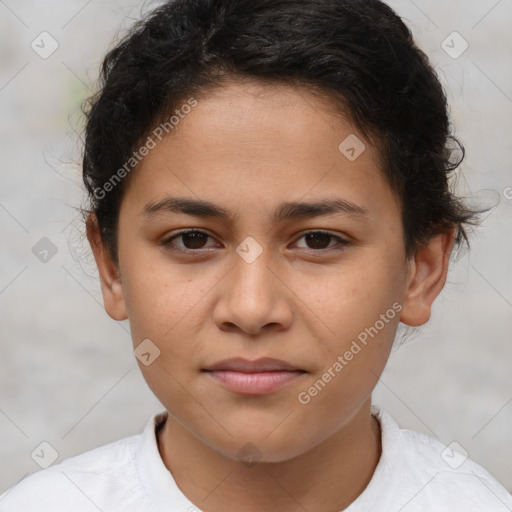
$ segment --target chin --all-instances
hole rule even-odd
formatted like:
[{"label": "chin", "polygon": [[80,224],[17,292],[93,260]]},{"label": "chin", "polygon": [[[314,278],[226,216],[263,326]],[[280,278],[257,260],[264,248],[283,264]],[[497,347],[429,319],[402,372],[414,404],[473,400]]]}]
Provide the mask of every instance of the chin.
[{"label": "chin", "polygon": [[273,433],[269,435],[260,429],[255,428],[237,432],[233,438],[226,435],[221,439],[211,439],[206,441],[211,448],[220,454],[237,462],[241,462],[250,467],[258,463],[275,463],[284,462],[299,456],[309,450],[308,447],[304,444],[291,432],[284,429],[279,434]]}]

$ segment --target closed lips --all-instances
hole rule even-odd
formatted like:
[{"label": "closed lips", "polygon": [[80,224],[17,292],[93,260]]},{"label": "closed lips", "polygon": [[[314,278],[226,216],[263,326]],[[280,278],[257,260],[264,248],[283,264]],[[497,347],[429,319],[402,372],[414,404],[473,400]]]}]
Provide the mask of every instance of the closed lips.
[{"label": "closed lips", "polygon": [[243,373],[281,372],[285,371],[294,372],[300,372],[305,373],[305,371],[284,361],[271,358],[263,358],[252,361],[241,358],[232,358],[234,359],[222,360],[206,368],[202,371],[229,371]]}]

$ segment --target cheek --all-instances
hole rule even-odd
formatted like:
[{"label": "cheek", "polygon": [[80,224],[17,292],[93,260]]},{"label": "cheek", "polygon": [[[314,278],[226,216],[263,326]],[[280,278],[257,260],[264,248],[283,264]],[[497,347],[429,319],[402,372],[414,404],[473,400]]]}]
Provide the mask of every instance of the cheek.
[{"label": "cheek", "polygon": [[323,346],[320,356],[322,360],[321,368],[301,388],[295,398],[304,414],[304,429],[307,430],[309,419],[314,418],[317,423],[323,425],[322,434],[332,433],[369,398],[383,371],[389,357],[399,319],[400,305],[395,301],[395,309],[391,303],[381,308],[367,305],[351,309],[347,308],[339,310],[338,323],[335,327],[336,336],[332,336]]},{"label": "cheek", "polygon": [[181,368],[184,359],[190,359],[191,354],[197,355],[202,349],[198,340],[202,338],[199,334],[211,314],[208,309],[208,293],[222,277],[221,273],[205,267],[199,272],[197,265],[176,265],[159,256],[155,258],[144,257],[138,258],[133,255],[125,263],[126,282],[123,286],[134,346],[146,339],[152,340],[159,348],[161,352],[160,358],[166,367],[178,368],[181,361]]},{"label": "cheek", "polygon": [[143,243],[135,241],[131,244],[126,244],[125,251],[121,262],[124,279],[123,290],[130,320],[138,325],[146,323],[148,328],[157,333],[163,328],[162,322],[167,323],[169,328],[174,317],[179,314],[177,297],[187,289],[187,279],[175,270],[177,269],[166,262],[163,253],[150,248],[146,248]]},{"label": "cheek", "polygon": [[[356,339],[358,335],[378,322],[378,327],[387,335],[391,324],[396,315],[393,304],[401,299],[401,283],[404,275],[394,262],[393,258],[380,254],[376,251],[368,251],[368,255],[363,255],[361,250],[361,255],[338,266],[334,272],[331,268],[323,279],[320,275],[315,284],[306,279],[296,288],[303,290],[300,299],[312,310],[325,326],[325,332],[331,337],[337,340],[344,340],[343,344],[350,340]],[[381,315],[385,315],[386,327],[382,328]],[[344,347],[334,341],[333,347],[338,350]]]}]

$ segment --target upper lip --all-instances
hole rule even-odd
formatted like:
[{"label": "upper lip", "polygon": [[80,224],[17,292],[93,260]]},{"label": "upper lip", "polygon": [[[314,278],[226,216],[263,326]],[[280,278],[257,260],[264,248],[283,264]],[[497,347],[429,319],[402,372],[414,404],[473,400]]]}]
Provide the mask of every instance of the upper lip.
[{"label": "upper lip", "polygon": [[252,373],[274,371],[304,371],[282,360],[266,357],[251,361],[243,358],[234,358],[222,360],[204,369],[207,371],[234,371],[244,373]]}]

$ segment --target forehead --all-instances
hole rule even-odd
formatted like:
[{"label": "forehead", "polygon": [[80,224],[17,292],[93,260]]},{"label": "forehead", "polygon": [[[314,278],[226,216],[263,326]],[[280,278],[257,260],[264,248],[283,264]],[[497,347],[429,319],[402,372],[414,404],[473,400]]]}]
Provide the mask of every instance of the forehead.
[{"label": "forehead", "polygon": [[197,105],[181,117],[176,129],[159,141],[134,171],[127,192],[136,200],[141,211],[146,208],[149,202],[155,203],[171,195],[193,198],[226,205],[226,209],[249,205],[256,212],[258,204],[265,205],[264,212],[273,211],[286,200],[312,200],[337,197],[361,206],[372,214],[377,214],[377,210],[396,208],[394,197],[383,175],[378,149],[362,136],[351,122],[340,114],[333,102],[306,89],[283,85],[265,84],[254,82],[228,82],[222,87],[196,99]]}]

